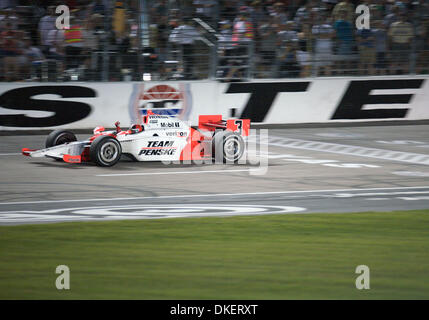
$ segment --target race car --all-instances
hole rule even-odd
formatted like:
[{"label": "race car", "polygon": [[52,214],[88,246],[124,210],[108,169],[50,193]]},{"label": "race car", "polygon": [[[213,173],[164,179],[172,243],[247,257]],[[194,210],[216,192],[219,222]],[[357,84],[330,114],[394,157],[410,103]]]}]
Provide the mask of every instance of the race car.
[{"label": "race car", "polygon": [[22,155],[33,157],[47,157],[71,163],[93,162],[99,166],[108,167],[115,165],[120,159],[122,154],[136,161],[161,161],[208,160],[212,159],[219,163],[235,163],[242,157],[245,151],[245,138],[249,135],[250,125],[250,119],[233,119],[223,120],[221,115],[200,115],[198,127],[191,127],[185,122],[172,116],[164,115],[158,115],[149,110],[147,114],[142,119],[142,124],[134,124],[127,130],[121,130],[119,121],[115,123],[116,130],[107,130],[101,126],[95,128],[91,137],[84,141],[77,141],[76,135],[67,130],[55,130],[48,135],[45,149],[35,150],[27,148],[22,149]]}]

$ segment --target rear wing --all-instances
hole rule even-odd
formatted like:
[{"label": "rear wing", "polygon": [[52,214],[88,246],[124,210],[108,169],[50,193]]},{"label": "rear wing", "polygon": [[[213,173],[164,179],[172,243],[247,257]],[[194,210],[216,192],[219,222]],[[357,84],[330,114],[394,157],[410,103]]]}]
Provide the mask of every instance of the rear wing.
[{"label": "rear wing", "polygon": [[223,120],[221,115],[200,115],[199,118],[198,128],[201,130],[213,131],[220,130],[225,130],[235,132],[243,136],[248,136],[250,128],[250,119],[233,119]]}]

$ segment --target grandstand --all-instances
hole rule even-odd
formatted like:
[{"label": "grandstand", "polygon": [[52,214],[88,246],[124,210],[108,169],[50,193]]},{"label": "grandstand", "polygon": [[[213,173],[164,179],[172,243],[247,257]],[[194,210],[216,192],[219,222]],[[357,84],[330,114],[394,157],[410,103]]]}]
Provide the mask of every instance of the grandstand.
[{"label": "grandstand", "polygon": [[[392,1],[388,0],[359,1],[315,0],[163,0],[159,1],[145,0],[114,1],[108,0],[35,0],[1,0],[0,5],[0,81],[124,81],[217,79],[223,81],[241,81],[250,79],[337,76],[424,74],[429,72],[429,2],[425,0]],[[362,13],[355,13],[356,7],[362,4],[369,8],[370,28],[358,30],[355,21]],[[62,13],[56,9],[61,5],[67,5],[70,15],[70,29],[59,29],[56,23]]]}]

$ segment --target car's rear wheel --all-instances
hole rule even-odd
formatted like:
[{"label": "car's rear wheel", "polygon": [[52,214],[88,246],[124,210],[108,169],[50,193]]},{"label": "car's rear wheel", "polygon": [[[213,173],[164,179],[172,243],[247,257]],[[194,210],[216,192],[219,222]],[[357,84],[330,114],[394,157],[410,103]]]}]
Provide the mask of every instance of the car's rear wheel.
[{"label": "car's rear wheel", "polygon": [[100,136],[95,139],[92,143],[90,147],[90,154],[91,160],[95,162],[98,166],[109,167],[115,165],[119,160],[121,156],[122,151],[121,146],[117,139],[109,136]]},{"label": "car's rear wheel", "polygon": [[72,142],[77,141],[77,140],[76,136],[72,132],[65,130],[59,129],[61,130],[56,130],[50,133],[47,138],[45,143],[46,147],[47,148],[48,148],[59,145]]},{"label": "car's rear wheel", "polygon": [[242,136],[230,131],[220,131],[213,136],[212,149],[212,154],[214,158],[217,163],[236,163],[242,156],[244,152],[245,148],[245,144]]}]

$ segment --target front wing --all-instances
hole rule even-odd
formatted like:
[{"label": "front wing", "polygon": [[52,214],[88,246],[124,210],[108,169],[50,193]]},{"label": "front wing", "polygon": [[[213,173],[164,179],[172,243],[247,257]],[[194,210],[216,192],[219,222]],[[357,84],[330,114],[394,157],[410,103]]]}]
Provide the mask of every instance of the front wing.
[{"label": "front wing", "polygon": [[90,141],[80,141],[78,142],[73,142],[66,144],[55,146],[48,148],[38,150],[34,150],[26,148],[22,148],[22,154],[26,156],[35,157],[47,157],[57,159],[61,159],[66,162],[75,163],[79,163],[86,160],[85,154],[85,148],[90,146]]}]

